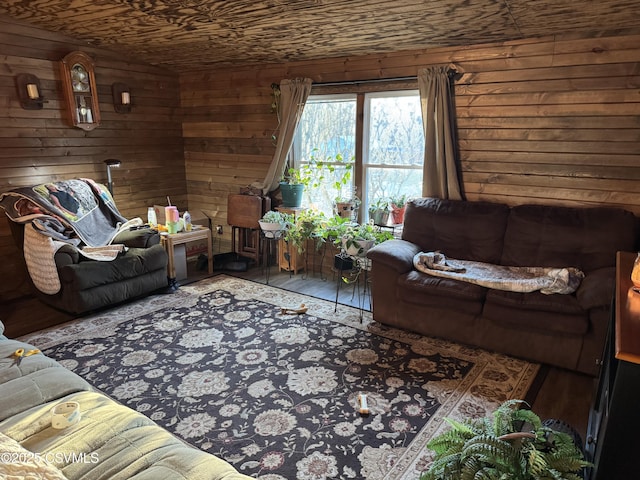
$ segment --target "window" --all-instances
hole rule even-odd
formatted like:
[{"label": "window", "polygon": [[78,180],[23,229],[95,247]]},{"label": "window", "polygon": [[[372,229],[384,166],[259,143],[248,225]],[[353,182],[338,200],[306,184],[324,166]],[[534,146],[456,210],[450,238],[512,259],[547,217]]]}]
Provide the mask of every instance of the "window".
[{"label": "window", "polygon": [[348,195],[353,191],[354,183],[353,168],[350,168],[349,183],[339,190],[335,186],[336,182],[341,178],[346,169],[344,162],[355,162],[356,116],[356,95],[335,95],[331,96],[309,96],[294,140],[293,149],[294,166],[303,165],[313,157],[320,161],[325,162],[331,167],[323,169],[323,179],[319,187],[305,190],[303,201],[303,205],[311,207],[323,212],[328,215],[332,215],[333,209],[333,203],[336,197]]},{"label": "window", "polygon": [[[367,212],[367,205],[381,198],[414,197],[421,195],[424,142],[419,93],[413,89],[410,91],[364,93],[363,111],[358,112],[358,94],[310,96],[305,107],[294,141],[292,152],[294,165],[306,164],[312,156],[333,166],[336,171],[330,172],[325,168],[321,187],[306,190],[304,205],[315,208],[329,215],[333,215],[333,204],[337,196],[347,197],[355,190],[363,205],[362,211]],[[346,169],[340,159],[355,162],[348,185],[339,190],[334,185]],[[362,139],[362,158],[356,158],[356,142]],[[361,132],[357,132],[357,118],[360,113],[363,119]]]},{"label": "window", "polygon": [[364,106],[363,159],[364,185],[363,200],[366,213],[368,206],[377,200],[385,198],[416,197],[421,196],[422,186],[422,172],[424,156],[424,135],[419,94],[415,90],[405,92],[390,92],[366,94]]}]

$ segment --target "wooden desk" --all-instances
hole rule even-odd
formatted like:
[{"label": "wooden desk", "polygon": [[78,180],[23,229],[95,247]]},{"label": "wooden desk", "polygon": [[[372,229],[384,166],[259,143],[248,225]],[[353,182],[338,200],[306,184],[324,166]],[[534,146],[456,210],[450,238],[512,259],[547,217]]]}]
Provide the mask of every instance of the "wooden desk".
[{"label": "wooden desk", "polygon": [[213,255],[211,234],[211,230],[207,228],[194,226],[195,228],[190,232],[182,232],[174,234],[161,233],[161,241],[168,255],[168,275],[170,283],[174,285],[176,276],[175,261],[175,253],[174,246],[198,240],[206,240],[208,252],[208,272],[211,276],[213,272]]}]

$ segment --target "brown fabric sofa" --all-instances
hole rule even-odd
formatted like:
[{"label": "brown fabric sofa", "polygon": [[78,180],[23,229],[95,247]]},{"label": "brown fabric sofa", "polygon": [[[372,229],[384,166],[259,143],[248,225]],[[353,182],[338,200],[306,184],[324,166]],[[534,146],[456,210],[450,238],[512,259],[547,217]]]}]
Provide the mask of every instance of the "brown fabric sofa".
[{"label": "brown fabric sofa", "polygon": [[[402,238],[388,241],[373,247],[366,255],[371,259],[373,318],[377,322],[484,348],[527,359],[594,375],[598,372],[596,361],[601,355],[608,324],[615,281],[615,259],[617,251],[634,251],[638,246],[638,220],[631,212],[613,208],[576,208],[534,205],[509,206],[495,203],[442,200],[433,198],[421,198],[407,203]],[[449,258],[478,261],[507,266],[578,267],[586,274],[575,293],[546,295],[539,292],[521,293],[491,289],[465,282],[431,276],[413,269],[413,257],[420,252],[440,251]]]}]

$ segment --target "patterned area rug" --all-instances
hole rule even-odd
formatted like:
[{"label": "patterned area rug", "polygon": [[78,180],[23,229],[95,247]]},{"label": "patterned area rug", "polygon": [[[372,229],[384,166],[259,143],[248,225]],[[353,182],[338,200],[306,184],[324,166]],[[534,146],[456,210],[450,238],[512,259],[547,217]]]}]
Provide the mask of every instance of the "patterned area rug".
[{"label": "patterned area rug", "polygon": [[[263,480],[384,479],[417,479],[431,460],[425,445],[429,439],[447,426],[442,417],[481,417],[507,398],[524,398],[538,370],[539,365],[382,326],[367,313],[361,324],[359,310],[342,305],[334,312],[334,303],[223,275],[182,287],[174,294],[157,296],[41,332],[23,337],[112,397],[146,415],[191,444],[231,462],[239,471]],[[281,306],[297,306],[303,303],[309,308],[305,315],[281,315]],[[371,414],[364,416],[358,412],[358,394],[366,394]]]}]

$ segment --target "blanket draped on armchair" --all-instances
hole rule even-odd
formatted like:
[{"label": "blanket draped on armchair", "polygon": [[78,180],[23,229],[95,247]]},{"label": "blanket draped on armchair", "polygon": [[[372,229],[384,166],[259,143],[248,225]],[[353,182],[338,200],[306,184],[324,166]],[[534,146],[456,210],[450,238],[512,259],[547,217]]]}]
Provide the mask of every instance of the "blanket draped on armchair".
[{"label": "blanket draped on armchair", "polygon": [[83,243],[88,246],[94,247],[108,245],[119,231],[120,227],[127,219],[120,214],[111,195],[106,187],[89,179],[73,179],[13,189],[0,195],[0,203],[9,218],[15,222],[22,223],[32,222],[36,228],[44,234],[64,242],[76,244]]},{"label": "blanket draped on armchair", "polygon": [[[67,243],[77,248],[80,254],[94,260],[112,261],[125,247],[121,245],[110,245],[115,236],[124,228],[142,223],[140,219],[128,220],[118,211],[111,195],[106,187],[89,179],[73,179],[13,189],[0,195],[0,205],[12,221],[25,224],[24,246],[25,262],[31,278],[37,289],[47,294],[56,294],[60,289],[60,282],[57,272],[54,257],[57,250]],[[84,251],[83,246],[92,247]]]},{"label": "blanket draped on armchair", "polygon": [[465,260],[449,259],[443,254],[439,252],[420,252],[413,257],[414,267],[419,271],[434,276],[459,280],[494,289],[518,292],[531,292],[539,290],[544,294],[569,294],[575,291],[584,277],[584,273],[578,269],[573,267],[562,268],[540,267],[522,267],[504,266]]}]

